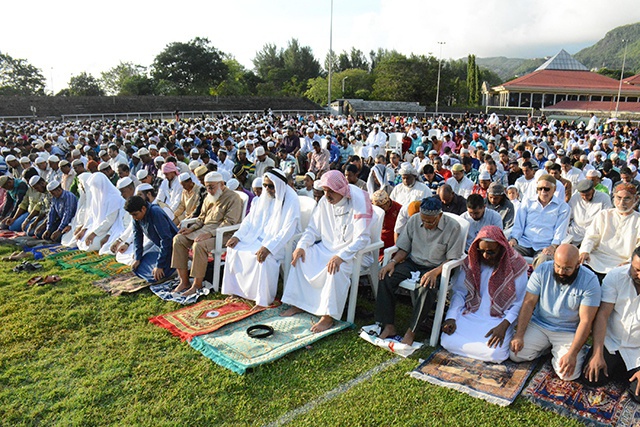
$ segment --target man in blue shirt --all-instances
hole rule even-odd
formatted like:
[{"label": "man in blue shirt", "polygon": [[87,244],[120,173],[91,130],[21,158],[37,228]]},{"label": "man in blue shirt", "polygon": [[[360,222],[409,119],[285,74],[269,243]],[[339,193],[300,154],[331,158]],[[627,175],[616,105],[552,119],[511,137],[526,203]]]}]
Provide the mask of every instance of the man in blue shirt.
[{"label": "man in blue shirt", "polygon": [[592,324],[600,305],[601,291],[597,276],[587,268],[580,265],[578,248],[568,244],[562,244],[555,251],[554,260],[543,263],[534,271],[528,283],[524,301],[519,314],[517,329],[511,343],[510,359],[516,362],[533,360],[551,349],[553,369],[560,378],[567,381],[575,380],[580,376],[585,355],[582,349],[590,333]]},{"label": "man in blue shirt", "polygon": [[[135,274],[151,283],[165,280],[175,273],[175,269],[170,267],[172,254],[173,239],[179,230],[159,205],[147,203],[141,196],[133,196],[126,201],[124,209],[135,219],[134,228],[134,238],[135,260],[131,267]],[[144,252],[143,235],[153,242],[158,249]]]},{"label": "man in blue shirt", "polygon": [[46,188],[50,193],[52,197],[50,210],[48,214],[45,232],[43,233],[42,238],[46,240],[51,240],[55,242],[60,242],[62,235],[71,230],[71,222],[76,214],[77,206],[77,199],[75,195],[68,191],[62,189],[61,184],[57,181],[53,180],[48,184]]}]

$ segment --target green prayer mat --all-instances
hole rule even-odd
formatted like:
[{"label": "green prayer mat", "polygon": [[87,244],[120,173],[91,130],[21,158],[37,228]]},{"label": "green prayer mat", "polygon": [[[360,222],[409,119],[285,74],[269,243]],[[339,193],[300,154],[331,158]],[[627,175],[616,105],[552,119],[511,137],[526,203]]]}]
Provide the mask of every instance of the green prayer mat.
[{"label": "green prayer mat", "polygon": [[[319,333],[310,332],[310,326],[319,321],[318,317],[305,313],[301,313],[288,317],[281,317],[279,314],[286,309],[281,306],[273,309],[268,309],[242,320],[225,326],[214,332],[204,335],[196,336],[190,341],[190,345],[221,366],[243,375],[249,369],[279,359],[287,354],[304,347],[325,337],[351,326],[349,322],[335,321],[334,327]],[[274,334],[265,338],[250,338],[245,330],[252,325],[266,325],[274,328]]]}]

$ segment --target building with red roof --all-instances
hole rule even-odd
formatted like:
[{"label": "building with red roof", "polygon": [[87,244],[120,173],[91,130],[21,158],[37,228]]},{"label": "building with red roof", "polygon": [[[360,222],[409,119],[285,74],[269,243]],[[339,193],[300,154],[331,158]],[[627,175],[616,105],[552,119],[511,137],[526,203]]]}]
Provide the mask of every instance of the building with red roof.
[{"label": "building with red roof", "polygon": [[[524,76],[512,80],[492,88],[483,88],[483,102],[489,106],[532,108],[537,109],[559,111],[586,112],[591,110],[605,112],[616,111],[616,103],[619,111],[640,112],[640,75],[634,76],[624,80],[621,86],[620,81],[591,71],[562,49],[558,54],[552,57],[533,72]],[[620,89],[620,102],[617,104],[617,97]]]}]

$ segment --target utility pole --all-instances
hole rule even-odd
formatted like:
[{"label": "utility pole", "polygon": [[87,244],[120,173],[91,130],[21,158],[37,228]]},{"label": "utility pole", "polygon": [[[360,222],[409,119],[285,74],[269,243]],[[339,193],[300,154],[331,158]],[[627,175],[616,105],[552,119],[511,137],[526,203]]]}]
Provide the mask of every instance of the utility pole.
[{"label": "utility pole", "polygon": [[437,117],[439,102],[440,80],[441,74],[442,52],[442,49],[443,45],[447,42],[437,42],[440,46],[440,54],[438,71],[437,84],[437,89],[435,105],[435,111]]},{"label": "utility pole", "polygon": [[332,74],[333,51],[332,48],[332,32],[333,10],[333,0],[331,0],[330,13],[330,45],[329,56],[328,79],[328,103],[327,105],[330,110],[331,104],[331,96]]}]

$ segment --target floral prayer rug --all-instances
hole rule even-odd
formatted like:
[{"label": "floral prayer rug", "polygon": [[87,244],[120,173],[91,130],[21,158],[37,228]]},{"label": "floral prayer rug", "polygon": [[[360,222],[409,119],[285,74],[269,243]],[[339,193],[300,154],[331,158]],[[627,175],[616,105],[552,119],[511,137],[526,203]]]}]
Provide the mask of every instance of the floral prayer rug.
[{"label": "floral prayer rug", "polygon": [[90,273],[92,273],[104,278],[115,276],[131,270],[130,266],[117,262],[115,256],[109,255],[102,255],[103,259],[95,263],[90,263],[79,265],[78,268]]},{"label": "floral prayer rug", "polygon": [[598,426],[640,426],[640,405],[634,401],[626,391],[627,385],[621,383],[613,382],[605,386],[596,388],[586,386],[576,381],[564,381],[559,379],[555,373],[549,361],[540,369],[522,394],[537,405],[562,415],[574,418],[587,425]]},{"label": "floral prayer rug", "polygon": [[80,250],[71,250],[73,251],[64,252],[51,256],[60,266],[66,269],[73,268],[79,268],[81,265],[94,264],[102,261],[110,255],[101,255],[97,252],[87,252]]},{"label": "floral prayer rug", "polygon": [[521,363],[515,363],[509,360],[499,364],[485,362],[474,359],[452,354],[441,348],[429,356],[421,365],[408,374],[413,377],[437,385],[453,389],[500,406],[508,406],[514,401],[524,387],[526,381],[535,367],[536,361]]},{"label": "floral prayer rug", "polygon": [[225,300],[206,300],[170,313],[150,318],[149,321],[154,324],[168,330],[173,335],[178,337],[182,340],[190,340],[195,336],[207,334],[217,330],[228,324],[233,323],[258,313],[267,308],[261,308],[252,310],[255,304],[240,298],[232,298]]},{"label": "floral prayer rug", "polygon": [[134,274],[134,273],[130,271],[125,273],[92,282],[93,285],[98,287],[115,296],[118,296],[124,293],[132,293],[150,286],[150,283]]},{"label": "floral prayer rug", "polygon": [[[280,313],[286,309],[282,306],[267,309],[252,316],[225,326],[211,333],[194,337],[190,342],[191,346],[219,365],[239,374],[244,374],[247,370],[276,360],[290,353],[346,328],[351,326],[350,322],[335,321],[334,326],[326,331],[315,333],[311,332],[310,327],[319,321],[318,317],[303,312],[289,317],[281,317]],[[247,328],[255,325],[263,325],[273,328],[274,334],[264,338],[251,338],[247,333]]]},{"label": "floral prayer rug", "polygon": [[60,253],[76,250],[78,248],[71,248],[64,246],[60,244],[47,244],[45,245],[37,246],[30,248],[25,248],[24,251],[26,252],[30,252],[34,254],[34,259],[37,260],[50,257],[53,255]]}]

